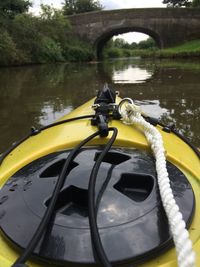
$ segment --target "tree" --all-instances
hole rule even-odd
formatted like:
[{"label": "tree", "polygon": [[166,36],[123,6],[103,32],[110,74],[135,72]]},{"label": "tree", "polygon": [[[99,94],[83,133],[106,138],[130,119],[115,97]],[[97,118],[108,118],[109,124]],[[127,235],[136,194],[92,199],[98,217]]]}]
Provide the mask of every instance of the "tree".
[{"label": "tree", "polygon": [[131,49],[137,49],[138,48],[138,44],[136,42],[132,42],[131,45]]},{"label": "tree", "polygon": [[67,15],[71,15],[75,14],[88,12],[102,10],[103,8],[99,1],[89,0],[65,0],[65,4],[63,8],[64,10],[64,14]]},{"label": "tree", "polygon": [[192,5],[192,7],[200,7],[200,0],[193,0]]},{"label": "tree", "polygon": [[168,5],[166,6],[168,7],[187,7],[191,6],[191,1],[189,0],[163,0],[163,3]]},{"label": "tree", "polygon": [[39,23],[38,22],[39,31],[44,33],[46,32],[48,36],[54,40],[59,43],[65,43],[66,41],[66,36],[68,32],[69,34],[70,28],[70,24],[69,22],[64,15],[62,10],[61,9],[57,9],[51,6],[47,5],[41,5],[41,8],[40,17],[38,17]]},{"label": "tree", "polygon": [[138,43],[138,48],[141,49],[151,49],[156,47],[156,46],[155,42],[153,38],[149,37],[148,39],[141,41]]},{"label": "tree", "polygon": [[0,0],[0,15],[2,16],[9,17],[13,18],[14,17],[18,14],[26,13],[31,5],[31,4],[30,0]]},{"label": "tree", "polygon": [[166,6],[169,7],[192,7],[197,8],[195,7],[200,7],[200,0],[163,0],[163,3],[168,5]]},{"label": "tree", "polygon": [[124,48],[124,47],[126,43],[124,39],[122,38],[116,38],[114,41],[114,46],[118,48]]}]

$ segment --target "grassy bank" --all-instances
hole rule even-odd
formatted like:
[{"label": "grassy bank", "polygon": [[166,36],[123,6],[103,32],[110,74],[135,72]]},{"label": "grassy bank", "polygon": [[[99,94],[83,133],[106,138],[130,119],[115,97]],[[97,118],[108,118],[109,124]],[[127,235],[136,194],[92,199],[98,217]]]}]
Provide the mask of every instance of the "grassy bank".
[{"label": "grassy bank", "polygon": [[198,57],[200,58],[200,40],[195,40],[193,41],[187,42],[181,45],[174,47],[166,49],[161,49],[163,50],[156,51],[155,55],[156,57],[165,58],[173,58]]},{"label": "grassy bank", "polygon": [[106,49],[104,52],[104,57],[107,58],[128,57],[133,57],[154,58],[182,58],[199,57],[200,59],[200,40],[196,40],[188,42],[187,42],[181,45],[175,47],[164,49],[153,48],[149,49],[123,49],[114,47]]}]

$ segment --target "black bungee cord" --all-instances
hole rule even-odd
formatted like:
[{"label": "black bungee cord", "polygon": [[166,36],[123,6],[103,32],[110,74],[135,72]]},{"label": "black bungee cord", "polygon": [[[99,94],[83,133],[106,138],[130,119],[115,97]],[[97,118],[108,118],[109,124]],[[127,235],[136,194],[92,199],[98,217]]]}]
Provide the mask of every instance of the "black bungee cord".
[{"label": "black bungee cord", "polygon": [[[82,146],[83,146],[95,137],[100,135],[100,131],[96,132],[85,139],[80,143],[72,150],[68,156],[60,174],[52,195],[50,202],[40,223],[37,229],[25,250],[23,252],[20,256],[15,262],[12,266],[13,267],[28,267],[25,263],[28,259],[44,233],[52,217],[58,196],[62,188],[62,187],[66,180],[69,173],[68,172],[69,166],[70,164],[74,159],[80,150]],[[117,129],[115,128],[108,128],[108,132],[112,131],[114,132],[111,138],[100,155],[96,163],[95,164],[97,171],[94,175],[97,175],[100,164],[101,164],[102,160],[112,145],[116,138],[117,134]]]},{"label": "black bungee cord", "polygon": [[156,126],[158,125],[162,127],[162,130],[168,133],[172,133],[171,132],[177,136],[190,147],[200,160],[200,150],[192,144],[190,140],[184,136],[178,131],[175,129],[175,125],[169,126],[163,123],[158,119],[151,117],[143,115],[143,118],[148,122],[154,126]]},{"label": "black bungee cord", "polygon": [[[72,150],[68,156],[59,176],[58,180],[54,189],[52,195],[50,202],[38,227],[36,231],[28,245],[21,255],[15,262],[11,267],[28,267],[25,263],[31,255],[40,240],[46,229],[51,219],[54,212],[55,205],[59,194],[66,179],[67,179],[69,166],[72,161],[77,155],[82,146],[97,136],[101,135],[101,131],[97,131],[85,139],[80,143]],[[100,237],[97,224],[97,211],[99,203],[95,203],[95,188],[96,180],[100,166],[107,152],[108,152],[115,140],[117,135],[117,129],[113,127],[108,128],[108,132],[112,131],[113,135],[103,149],[94,165],[90,176],[88,192],[88,198],[89,220],[91,235],[92,243],[99,262],[102,266],[106,267],[110,267],[112,266],[104,250]],[[26,136],[16,143],[9,149],[0,156],[0,165],[8,154],[12,152],[18,146],[32,136],[36,135],[45,130],[53,127],[59,125],[73,121],[82,119],[93,118],[96,116],[94,115],[85,115],[61,121],[56,122],[38,129],[32,128],[31,133]],[[154,125],[160,125],[161,127],[169,129],[169,132],[172,132],[185,142],[188,146],[192,148],[197,157],[200,158],[200,153],[198,149],[186,138],[177,131],[176,131],[174,127],[169,127],[163,124],[158,120],[153,118],[143,116],[147,121]],[[105,182],[104,188],[99,191],[102,191],[100,199],[109,181],[110,177],[108,177],[108,181]],[[112,114],[107,117],[112,118]],[[96,201],[100,203],[100,200]]]},{"label": "black bungee cord", "polygon": [[[173,133],[186,143],[193,151],[197,156],[200,160],[200,152],[197,147],[196,147],[184,136],[173,127],[172,128],[171,126],[170,131]],[[165,128],[166,126],[167,128],[167,126],[160,122],[158,122],[159,125]]]},{"label": "black bungee cord", "polygon": [[[96,210],[97,208],[95,204],[95,187],[96,179],[98,172],[100,166],[104,157],[112,145],[116,137],[117,133],[117,128],[109,128],[109,131],[114,131],[113,135],[104,149],[98,158],[94,166],[90,177],[88,202],[89,208],[89,220],[92,240],[95,251],[99,261],[104,267],[110,267],[112,266],[108,259],[106,254],[103,248],[98,230],[96,219]],[[64,181],[62,181],[67,175],[67,169],[70,163],[74,158],[77,154],[79,150],[83,145],[96,136],[100,135],[100,130],[84,140],[76,147],[71,151],[64,165],[60,176],[59,183],[55,188],[52,196],[51,201],[39,226],[38,225],[38,229],[27,247],[24,251],[22,255],[18,258],[12,267],[28,267],[25,263],[27,261],[35,247],[39,241],[50,220],[53,213],[57,197],[63,185]],[[10,149],[3,153],[0,159],[0,165],[7,155],[11,152],[18,146],[32,136],[36,135],[41,132],[52,127],[76,120],[89,118],[93,118],[95,115],[86,115],[84,116],[76,117],[61,121],[59,121],[43,127],[37,130],[32,130],[31,134],[28,135],[13,145]],[[196,155],[200,158],[200,153],[198,149],[186,138],[172,127],[171,126],[170,131],[176,135],[192,148]],[[158,124],[162,127],[169,128],[158,120],[153,118],[147,117],[145,119],[154,125]],[[53,195],[56,194],[54,199]]]},{"label": "black bungee cord", "polygon": [[10,148],[0,155],[0,166],[6,157],[16,148],[21,144],[31,137],[36,135],[42,132],[43,131],[56,126],[64,124],[70,122],[83,119],[92,118],[96,115],[85,115],[83,116],[75,117],[68,119],[60,121],[50,124],[46,126],[44,126],[38,129],[35,129],[33,126],[31,129],[31,133],[30,133],[18,141],[13,144]]},{"label": "black bungee cord", "polygon": [[92,243],[100,264],[101,264],[105,267],[110,267],[112,266],[108,259],[108,258],[104,250],[100,237],[97,224],[96,217],[96,207],[97,209],[95,202],[95,190],[96,180],[100,166],[105,156],[111,147],[115,140],[118,132],[117,128],[108,128],[113,131],[113,135],[99,156],[93,167],[90,177],[88,191],[88,202],[89,220],[90,228]]},{"label": "black bungee cord", "polygon": [[[31,133],[30,133],[18,141],[13,144],[10,148],[1,154],[0,155],[0,166],[6,157],[16,148],[21,144],[31,137],[36,135],[43,131],[56,126],[70,122],[82,119],[93,118],[96,116],[94,115],[83,115],[85,116],[81,116],[72,118],[69,119],[56,122],[40,128],[41,129],[35,129],[33,126],[31,129]],[[188,145],[194,152],[198,157],[199,159],[200,157],[200,152],[186,137],[181,134],[173,127],[169,127],[166,125],[160,122],[160,120],[152,117],[146,116],[142,115],[145,119],[146,120],[154,126],[159,125],[164,128],[169,128],[169,131],[174,133],[176,135]],[[111,116],[110,116],[111,118],[113,117]]]}]

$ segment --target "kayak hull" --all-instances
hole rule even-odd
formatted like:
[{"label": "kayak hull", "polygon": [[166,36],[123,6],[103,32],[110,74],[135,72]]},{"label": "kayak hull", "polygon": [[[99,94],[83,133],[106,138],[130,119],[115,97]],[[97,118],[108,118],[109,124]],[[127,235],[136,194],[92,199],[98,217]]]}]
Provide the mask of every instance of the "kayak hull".
[{"label": "kayak hull", "polygon": [[[88,136],[97,131],[97,127],[91,125],[90,119],[84,119],[64,124],[59,125],[49,129],[45,130],[37,135],[31,137],[10,153],[5,159],[0,167],[0,187],[2,187],[11,176],[26,165],[35,160],[52,153],[72,148]],[[166,152],[167,160],[176,166],[185,175],[192,186],[196,200],[195,214],[189,230],[191,239],[194,245],[193,247],[196,252],[197,258],[197,263],[200,263],[200,216],[197,214],[200,214],[200,168],[199,159],[189,146],[172,133],[166,133],[159,126],[158,129],[162,135]],[[133,126],[124,125],[121,121],[113,120],[109,122],[109,127],[116,127],[118,130],[118,135],[113,147],[119,147],[132,148],[150,152],[150,148],[144,136],[139,129]],[[5,267],[11,266],[18,256],[18,253],[6,240],[2,233],[0,236],[0,266]],[[141,266],[147,266],[151,267],[155,266],[164,267],[173,267],[177,266],[176,254],[173,248],[146,263],[141,264]],[[91,107],[94,101],[95,100],[91,100],[75,110],[61,119],[64,120],[79,116],[94,114],[94,112]],[[91,147],[105,144],[110,136],[102,138],[97,137],[87,145]],[[27,264],[32,267],[44,267],[49,265],[42,263],[38,263],[34,261]]]}]

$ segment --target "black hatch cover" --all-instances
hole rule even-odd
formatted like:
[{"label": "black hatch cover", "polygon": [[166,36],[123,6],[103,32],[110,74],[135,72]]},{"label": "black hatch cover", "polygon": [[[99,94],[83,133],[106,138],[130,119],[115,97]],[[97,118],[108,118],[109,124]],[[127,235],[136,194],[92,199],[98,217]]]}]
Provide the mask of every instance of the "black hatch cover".
[{"label": "black hatch cover", "polygon": [[[113,264],[122,265],[132,264],[145,261],[167,249],[173,244],[166,216],[162,206],[158,188],[154,161],[153,156],[135,149],[112,149],[104,159],[97,178],[96,195],[97,219],[100,234],[103,246],[109,259]],[[92,248],[88,218],[88,182],[92,168],[101,151],[101,147],[96,148],[82,149],[71,165],[68,178],[61,191],[56,205],[54,217],[33,254],[41,259],[56,262],[56,265],[75,266],[87,264],[96,265]],[[70,151],[63,151],[58,153],[54,153],[34,161],[20,170],[11,177],[0,191],[0,228],[9,240],[18,247],[25,248],[33,235],[48,205],[56,182],[62,167]],[[190,184],[182,172],[168,161],[167,165],[173,193],[188,226],[191,221],[195,204],[194,194]]]}]

